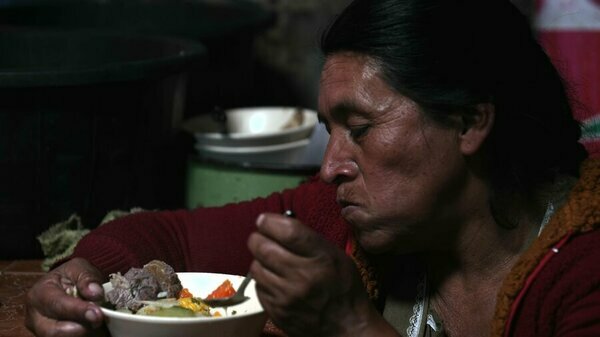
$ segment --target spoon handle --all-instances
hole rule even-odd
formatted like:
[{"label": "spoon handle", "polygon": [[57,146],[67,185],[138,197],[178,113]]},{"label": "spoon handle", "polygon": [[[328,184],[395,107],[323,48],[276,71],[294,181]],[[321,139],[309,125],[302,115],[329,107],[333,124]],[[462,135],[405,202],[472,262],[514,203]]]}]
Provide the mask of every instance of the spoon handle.
[{"label": "spoon handle", "polygon": [[239,286],[237,291],[235,292],[243,296],[245,289],[249,283],[252,278],[251,274],[249,272]]}]

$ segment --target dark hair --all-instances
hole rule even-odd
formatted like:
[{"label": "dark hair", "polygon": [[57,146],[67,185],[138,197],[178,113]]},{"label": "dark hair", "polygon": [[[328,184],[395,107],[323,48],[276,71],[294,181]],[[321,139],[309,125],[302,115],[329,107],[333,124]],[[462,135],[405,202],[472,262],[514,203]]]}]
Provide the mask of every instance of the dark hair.
[{"label": "dark hair", "polygon": [[492,182],[495,190],[510,190],[527,191],[554,179],[559,172],[577,176],[580,163],[587,155],[584,148],[578,141],[581,134],[580,125],[573,118],[562,79],[534,37],[528,20],[507,0],[354,0],[336,19],[322,36],[321,47],[324,56],[346,51],[361,53],[370,57],[380,66],[385,81],[397,91],[413,100],[434,120],[442,122],[452,113],[468,114],[478,103],[493,103],[496,113],[495,124],[488,141]]}]

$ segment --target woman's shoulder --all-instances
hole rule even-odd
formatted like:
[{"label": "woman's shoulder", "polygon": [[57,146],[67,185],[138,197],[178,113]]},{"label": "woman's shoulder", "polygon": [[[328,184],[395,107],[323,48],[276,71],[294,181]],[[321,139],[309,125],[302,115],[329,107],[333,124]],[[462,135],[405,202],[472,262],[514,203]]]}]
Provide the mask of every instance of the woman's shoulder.
[{"label": "woman's shoulder", "polygon": [[[596,279],[599,285],[600,285],[600,253],[600,228],[596,227],[594,229],[574,234],[560,249],[555,249],[553,258],[549,260],[540,273],[541,281],[555,279],[565,280],[569,283],[574,282],[581,285],[581,277],[585,275],[587,279]],[[553,282],[555,286],[560,284]]]},{"label": "woman's shoulder", "polygon": [[565,335],[590,336],[600,335],[600,270],[600,229],[596,228],[591,230],[574,234],[560,249],[554,250],[552,257],[542,268],[524,297],[518,321],[515,330],[532,328],[536,331],[541,332],[540,336],[552,336],[560,332]]}]

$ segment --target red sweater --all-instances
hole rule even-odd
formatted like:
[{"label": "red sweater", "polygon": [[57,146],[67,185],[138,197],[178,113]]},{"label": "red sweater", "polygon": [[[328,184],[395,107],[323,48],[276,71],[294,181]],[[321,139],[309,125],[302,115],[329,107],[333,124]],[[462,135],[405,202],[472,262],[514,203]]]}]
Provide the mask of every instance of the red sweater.
[{"label": "red sweater", "polygon": [[117,219],[101,226],[84,237],[77,246],[73,255],[87,259],[107,275],[119,271],[123,273],[132,267],[139,267],[153,259],[160,259],[168,263],[178,271],[203,271],[229,273],[242,275],[247,273],[252,258],[247,248],[247,238],[255,229],[255,220],[260,213],[266,212],[281,213],[288,209],[292,210],[298,219],[311,226],[341,248],[345,246],[348,236],[348,227],[340,215],[340,208],[335,202],[335,186],[323,183],[316,178],[296,188],[252,201],[212,208],[199,208],[195,210],[163,211],[137,213]]},{"label": "red sweater", "polygon": [[492,337],[593,337],[600,336],[600,160],[588,160],[582,165],[580,178],[570,192],[567,200],[554,214],[538,238],[520,258],[504,281],[498,295],[495,315],[492,325]]},{"label": "red sweater", "polygon": [[549,252],[550,256],[548,262],[538,265],[539,273],[535,275],[529,288],[524,292],[522,301],[514,311],[514,320],[511,328],[507,332],[507,336],[522,337],[548,337],[552,336],[563,337],[600,337],[600,230],[596,230],[565,238],[564,244],[556,245],[557,250]]}]

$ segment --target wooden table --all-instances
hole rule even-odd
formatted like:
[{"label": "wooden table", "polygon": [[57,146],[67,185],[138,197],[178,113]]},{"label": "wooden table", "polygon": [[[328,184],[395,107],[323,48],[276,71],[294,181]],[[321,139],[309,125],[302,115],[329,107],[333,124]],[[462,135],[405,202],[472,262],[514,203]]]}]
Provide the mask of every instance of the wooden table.
[{"label": "wooden table", "polygon": [[24,325],[24,305],[26,293],[31,286],[44,274],[41,268],[41,260],[20,260],[10,261],[0,260],[0,337],[31,337],[34,335],[26,329]]}]

